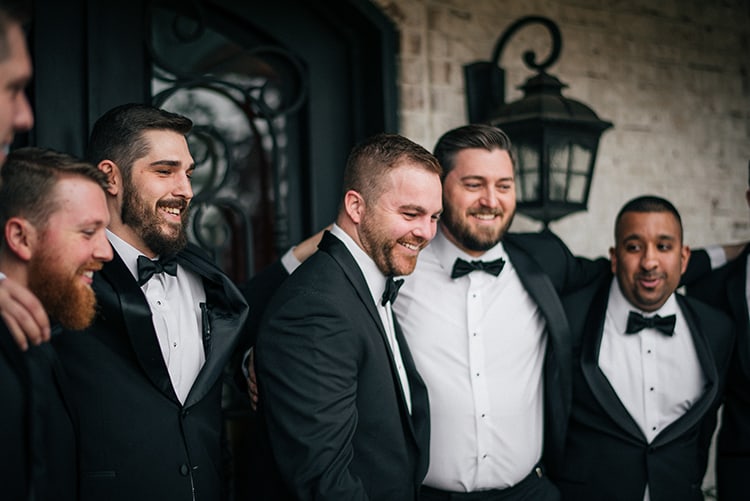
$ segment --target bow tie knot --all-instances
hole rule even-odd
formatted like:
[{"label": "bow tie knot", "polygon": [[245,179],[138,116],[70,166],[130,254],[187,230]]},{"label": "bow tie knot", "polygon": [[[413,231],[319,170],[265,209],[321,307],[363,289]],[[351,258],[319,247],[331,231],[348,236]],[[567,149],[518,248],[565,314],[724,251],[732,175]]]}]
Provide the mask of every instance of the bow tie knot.
[{"label": "bow tie knot", "polygon": [[676,321],[676,315],[670,315],[663,317],[657,315],[650,317],[645,317],[639,313],[631,311],[628,317],[626,330],[626,334],[633,334],[638,332],[645,328],[652,328],[657,330],[668,336],[673,336],[674,328]]},{"label": "bow tie knot", "polygon": [[457,258],[452,269],[451,276],[452,279],[458,278],[468,274],[474,271],[483,271],[498,277],[504,266],[505,262],[503,258],[492,261],[486,261],[476,260],[468,262],[460,258]]},{"label": "bow tie knot", "polygon": [[385,289],[383,293],[381,301],[381,305],[384,306],[389,302],[393,305],[397,297],[399,289],[403,285],[404,281],[403,279],[395,280],[391,277],[386,278],[386,284]]},{"label": "bow tie knot", "polygon": [[166,273],[176,277],[177,271],[177,265],[176,256],[172,255],[163,257],[157,260],[152,260],[143,255],[142,255],[137,258],[138,274],[138,283],[140,287],[147,282],[154,274]]}]

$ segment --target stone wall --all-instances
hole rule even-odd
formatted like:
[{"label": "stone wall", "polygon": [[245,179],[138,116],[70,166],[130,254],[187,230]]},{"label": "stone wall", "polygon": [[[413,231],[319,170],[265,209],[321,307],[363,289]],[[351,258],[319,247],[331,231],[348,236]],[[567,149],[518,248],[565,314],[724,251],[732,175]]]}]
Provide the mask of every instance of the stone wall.
[{"label": "stone wall", "polygon": [[[683,214],[687,243],[692,246],[750,239],[750,220],[745,196],[750,156],[750,0],[373,0],[394,22],[400,33],[400,132],[430,149],[443,131],[466,123],[462,65],[478,60],[489,60],[497,39],[508,25],[523,15],[543,15],[559,23],[564,44],[559,61],[547,71],[570,86],[563,93],[592,107],[600,117],[615,123],[602,137],[589,202],[589,211],[570,216],[550,226],[577,253],[593,257],[605,253],[612,242],[613,219],[623,202],[646,192],[670,199]],[[532,25],[515,35],[499,62],[507,71],[507,100],[522,97],[516,87],[533,74],[522,62],[521,53],[533,48],[541,59],[546,57],[550,44],[547,31]],[[512,227],[518,231],[538,229],[540,224],[519,216]]]}]

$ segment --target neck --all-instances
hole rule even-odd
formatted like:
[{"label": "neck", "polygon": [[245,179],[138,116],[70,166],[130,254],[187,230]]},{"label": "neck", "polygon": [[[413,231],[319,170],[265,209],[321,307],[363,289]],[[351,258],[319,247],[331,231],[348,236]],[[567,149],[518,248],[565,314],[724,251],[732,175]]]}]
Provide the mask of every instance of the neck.
[{"label": "neck", "polygon": [[27,263],[7,254],[7,252],[0,252],[0,272],[4,273],[9,278],[18,284],[28,288],[28,280]]}]

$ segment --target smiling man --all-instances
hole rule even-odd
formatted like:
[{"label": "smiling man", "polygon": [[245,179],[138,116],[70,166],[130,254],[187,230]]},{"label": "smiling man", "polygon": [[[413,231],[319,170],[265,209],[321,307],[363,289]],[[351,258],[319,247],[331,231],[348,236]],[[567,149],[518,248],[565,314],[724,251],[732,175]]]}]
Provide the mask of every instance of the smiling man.
[{"label": "smiling man", "polygon": [[718,310],[675,292],[688,263],[690,251],[684,244],[681,219],[673,205],[660,197],[643,196],[626,203],[617,216],[615,227],[615,245],[610,251],[611,273],[604,273],[593,284],[563,298],[574,337],[573,405],[563,464],[558,481],[564,500],[585,501],[589,500],[702,501],[701,486],[707,463],[708,450],[728,369],[733,340],[733,327],[728,317]]},{"label": "smiling man", "polygon": [[[392,277],[408,275],[414,270],[418,254],[434,236],[441,209],[440,165],[430,153],[402,136],[382,133],[363,142],[352,150],[344,173],[344,194],[336,223],[323,237],[318,251],[286,280],[271,301],[262,324],[256,349],[262,411],[267,423],[270,443],[284,482],[295,500],[415,500],[427,466],[429,426],[427,392],[391,310],[398,288]],[[276,492],[273,499],[283,499],[281,492]]]},{"label": "smiling man", "polygon": [[107,237],[115,251],[114,259],[95,275],[93,286],[101,311],[91,328],[52,339],[70,379],[80,423],[80,500],[152,499],[181,501],[223,499],[221,375],[247,313],[247,305],[229,279],[187,241],[188,208],[193,195],[190,178],[195,165],[185,137],[193,123],[185,117],[145,105],[131,104],[113,108],[96,122],[90,138],[88,156],[108,177],[107,199],[111,220]]},{"label": "smiling man", "polygon": [[[0,270],[19,285],[29,288],[40,300],[54,322],[68,329],[83,329],[92,322],[95,312],[95,297],[91,286],[93,273],[112,257],[112,251],[106,239],[105,230],[109,218],[104,191],[107,179],[97,168],[67,155],[37,148],[24,148],[10,154],[0,174],[0,227],[4,228],[0,252]],[[73,420],[68,410],[71,403],[66,392],[66,381],[49,343],[31,347],[26,353],[14,350],[7,332],[0,332],[0,379],[3,389],[3,411],[0,417],[0,479],[6,499],[23,499],[73,501],[77,499],[76,480],[76,452]],[[8,330],[3,322],[0,330]]]}]

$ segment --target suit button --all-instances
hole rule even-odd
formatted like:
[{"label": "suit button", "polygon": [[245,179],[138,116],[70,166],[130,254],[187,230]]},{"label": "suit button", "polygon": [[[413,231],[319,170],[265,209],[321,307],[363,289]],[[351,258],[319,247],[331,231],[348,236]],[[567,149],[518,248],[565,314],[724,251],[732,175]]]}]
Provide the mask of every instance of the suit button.
[{"label": "suit button", "polygon": [[184,476],[187,476],[189,473],[189,469],[188,465],[184,464],[183,463],[180,467],[180,474]]},{"label": "suit button", "polygon": [[648,448],[648,453],[651,454],[656,452],[656,447],[652,447],[654,446]]}]

